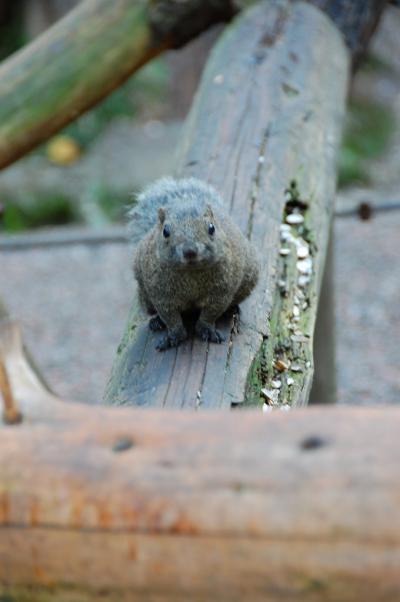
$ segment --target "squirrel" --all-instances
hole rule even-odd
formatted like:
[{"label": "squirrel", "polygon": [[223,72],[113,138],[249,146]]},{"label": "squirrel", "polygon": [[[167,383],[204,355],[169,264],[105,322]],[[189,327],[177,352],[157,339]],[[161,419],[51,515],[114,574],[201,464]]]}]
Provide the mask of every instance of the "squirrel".
[{"label": "squirrel", "polygon": [[215,321],[229,309],[235,307],[249,295],[257,283],[259,272],[259,263],[255,251],[249,242],[224,210],[221,198],[213,187],[195,178],[177,179],[166,177],[155,182],[138,195],[136,204],[128,212],[130,239],[137,245],[134,260],[134,272],[138,285],[139,300],[142,307],[152,317],[148,323],[152,331],[168,330],[155,349],[161,351],[177,346],[188,337],[182,318],[182,313],[197,310],[201,312],[195,326],[196,333],[202,340],[221,343],[225,337],[215,328]]}]

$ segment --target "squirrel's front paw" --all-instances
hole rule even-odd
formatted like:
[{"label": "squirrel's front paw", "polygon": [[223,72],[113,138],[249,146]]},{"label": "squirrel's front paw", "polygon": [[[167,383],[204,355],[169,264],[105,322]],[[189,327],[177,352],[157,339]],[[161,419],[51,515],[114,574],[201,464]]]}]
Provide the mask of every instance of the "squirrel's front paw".
[{"label": "squirrel's front paw", "polygon": [[166,325],[165,324],[157,314],[156,316],[150,319],[149,322],[149,327],[153,332],[165,330],[166,329]]},{"label": "squirrel's front paw", "polygon": [[180,330],[177,332],[170,332],[160,340],[156,347],[157,351],[164,351],[172,347],[176,347],[183,341],[187,338],[187,334],[185,330]]},{"label": "squirrel's front paw", "polygon": [[226,340],[220,331],[213,327],[204,323],[198,322],[196,325],[196,332],[199,337],[204,341],[210,341],[216,343],[220,343]]}]

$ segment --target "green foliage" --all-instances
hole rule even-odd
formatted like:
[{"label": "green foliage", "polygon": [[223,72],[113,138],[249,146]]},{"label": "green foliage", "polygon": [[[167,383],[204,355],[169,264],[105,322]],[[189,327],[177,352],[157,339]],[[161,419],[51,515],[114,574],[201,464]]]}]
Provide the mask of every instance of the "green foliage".
[{"label": "green foliage", "polygon": [[385,74],[389,76],[395,76],[395,70],[391,64],[381,57],[371,52],[367,56],[364,60],[362,66],[362,70],[365,72],[376,73],[380,75]]},{"label": "green foliage", "polygon": [[41,194],[30,199],[26,202],[9,198],[3,199],[0,215],[0,232],[14,233],[46,226],[55,226],[83,222],[92,225],[97,225],[110,222],[119,222],[123,221],[129,199],[126,194],[114,190],[101,183],[97,183],[89,190],[90,199],[93,209],[87,208],[87,215],[82,211],[82,207],[61,192],[56,192],[52,194]]},{"label": "green foliage", "polygon": [[21,48],[27,41],[23,25],[23,20],[21,14],[21,3],[15,0],[13,5],[12,1],[7,5],[3,7],[3,11],[5,14],[4,23],[0,27],[0,61],[4,60],[9,55]]},{"label": "green foliage", "polygon": [[128,201],[126,194],[118,193],[104,186],[100,186],[97,191],[97,202],[99,207],[108,220],[112,222],[118,222],[123,221],[127,209]]},{"label": "green foliage", "polygon": [[395,120],[393,112],[386,106],[364,100],[352,100],[349,105],[343,141],[339,159],[339,186],[345,186],[356,182],[365,184],[369,183],[368,168],[368,161],[378,157],[388,148],[392,132],[395,126]]},{"label": "green foliage", "polygon": [[68,198],[61,192],[57,192],[53,194],[42,195],[38,198],[32,198],[28,202],[18,203],[7,200],[4,202],[2,215],[0,221],[0,231],[4,231],[12,233],[24,230],[30,228],[36,228],[51,225],[61,225],[76,221],[79,219],[72,200]]}]

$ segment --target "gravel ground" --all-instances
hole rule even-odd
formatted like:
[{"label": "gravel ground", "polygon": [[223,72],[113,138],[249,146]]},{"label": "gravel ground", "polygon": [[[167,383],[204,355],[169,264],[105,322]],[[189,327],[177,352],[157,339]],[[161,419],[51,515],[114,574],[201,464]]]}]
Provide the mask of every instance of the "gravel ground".
[{"label": "gravel ground", "polygon": [[1,258],[0,285],[1,294],[7,306],[21,322],[25,341],[50,385],[58,394],[68,398],[96,403],[101,400],[112,362],[123,328],[132,295],[132,281],[129,246],[123,244],[87,247],[82,245],[46,250],[34,250],[3,253]]},{"label": "gravel ground", "polygon": [[338,402],[343,403],[370,404],[377,403],[400,403],[400,324],[399,313],[400,291],[400,256],[399,251],[400,211],[396,216],[389,214],[381,215],[369,222],[356,222],[352,219],[337,219],[335,225],[335,250],[336,334]]}]

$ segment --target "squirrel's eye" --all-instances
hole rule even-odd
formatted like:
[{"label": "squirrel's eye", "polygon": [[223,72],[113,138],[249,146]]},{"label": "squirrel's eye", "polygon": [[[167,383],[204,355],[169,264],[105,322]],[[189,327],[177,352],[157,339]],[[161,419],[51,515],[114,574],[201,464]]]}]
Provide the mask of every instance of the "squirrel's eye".
[{"label": "squirrel's eye", "polygon": [[208,226],[208,231],[209,235],[213,236],[212,235],[215,233],[215,228],[214,224],[210,223]]},{"label": "squirrel's eye", "polygon": [[170,231],[170,227],[167,225],[165,225],[163,229],[163,234],[164,238],[168,238],[169,237],[171,232]]}]

